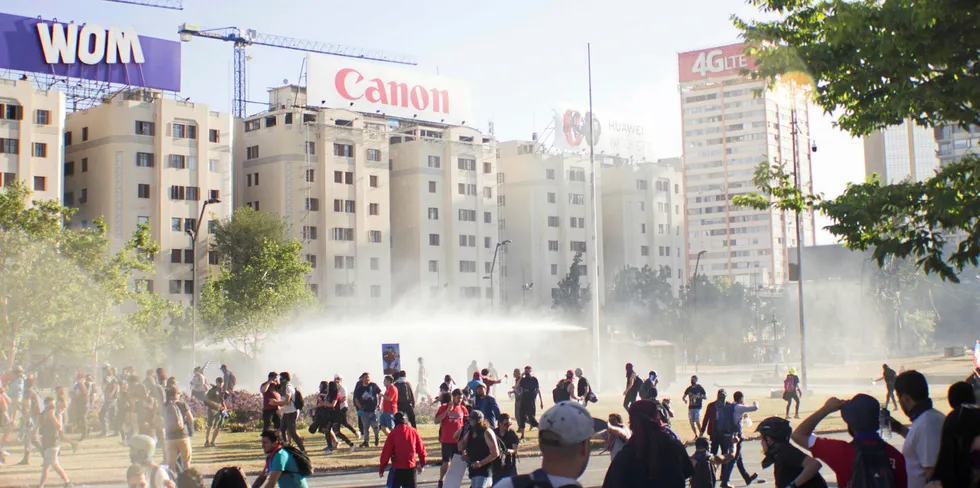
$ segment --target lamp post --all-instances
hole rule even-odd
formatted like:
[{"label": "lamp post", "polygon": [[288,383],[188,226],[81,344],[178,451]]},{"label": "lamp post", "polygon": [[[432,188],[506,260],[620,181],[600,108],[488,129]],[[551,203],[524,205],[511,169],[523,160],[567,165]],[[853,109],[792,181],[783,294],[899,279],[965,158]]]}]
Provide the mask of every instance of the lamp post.
[{"label": "lamp post", "polygon": [[491,313],[494,307],[494,303],[495,293],[493,285],[493,277],[498,253],[500,248],[512,243],[512,240],[507,239],[496,244],[490,270],[488,275],[483,278],[490,280],[491,309]]},{"label": "lamp post", "polygon": [[199,234],[199,230],[202,223],[206,207],[210,204],[216,204],[221,203],[220,199],[212,198],[205,201],[202,206],[199,218],[196,223],[193,229],[186,229],[185,231],[191,238],[193,260],[192,258],[192,342],[192,364],[196,365],[197,321],[198,291],[199,287],[197,277],[197,260],[196,245]]},{"label": "lamp post", "polygon": [[[700,262],[701,257],[707,253],[707,250],[702,250],[697,253],[696,264],[691,278],[688,284],[691,295],[691,301],[690,312],[688,315],[690,321],[696,309],[697,295],[697,279]],[[696,375],[699,371],[699,355],[696,347],[695,349],[695,363]],[[684,343],[685,341],[684,347],[687,348],[687,333],[685,330]]]}]

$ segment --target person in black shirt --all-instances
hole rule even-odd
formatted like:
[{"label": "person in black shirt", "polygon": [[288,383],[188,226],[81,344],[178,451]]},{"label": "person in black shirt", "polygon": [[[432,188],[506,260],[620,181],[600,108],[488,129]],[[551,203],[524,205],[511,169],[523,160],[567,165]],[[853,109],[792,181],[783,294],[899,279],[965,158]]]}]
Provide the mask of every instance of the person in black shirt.
[{"label": "person in black shirt", "polygon": [[502,440],[505,450],[493,464],[492,478],[494,486],[502,479],[517,476],[517,452],[520,441],[516,433],[511,427],[513,423],[509,414],[503,412],[498,420],[498,428],[496,434]]},{"label": "person in black shirt", "polygon": [[451,375],[446,374],[444,378],[444,382],[439,386],[439,394],[433,403],[439,405],[451,403],[451,396],[450,392],[454,389],[455,383]]},{"label": "person in black shirt", "polygon": [[224,390],[223,381],[223,377],[217,377],[214,384],[206,394],[204,403],[207,407],[207,421],[205,433],[205,442],[204,447],[215,447],[215,442],[223,424],[224,420],[224,416],[227,411],[225,400],[226,394]]},{"label": "person in black shirt", "polygon": [[628,411],[632,403],[635,402],[643,383],[642,381],[634,371],[632,363],[626,363],[626,388],[623,393],[624,397],[623,407]]},{"label": "person in black shirt", "polygon": [[790,443],[789,439],[792,433],[792,428],[788,420],[778,417],[769,417],[761,422],[755,431],[760,434],[760,440],[765,456],[761,464],[764,469],[774,465],[775,485],[779,487],[810,488],[827,488],[827,483],[818,472],[822,466],[818,461],[807,455]]},{"label": "person in black shirt", "polygon": [[683,445],[666,429],[660,405],[656,401],[641,400],[632,403],[629,411],[630,425],[633,434],[627,444],[613,460],[606,474],[602,487],[607,488],[659,487],[670,488],[684,488],[687,479],[693,476],[694,468]]},{"label": "person in black shirt", "polygon": [[[538,423],[535,417],[536,413],[536,405],[543,409],[543,400],[537,378],[532,375],[532,370],[531,366],[526,366],[522,377],[519,383],[520,392],[520,416],[518,419],[518,432],[523,439],[525,427],[528,423],[533,428],[538,428]],[[537,398],[538,402],[534,403]]]},{"label": "person in black shirt", "polygon": [[485,419],[482,412],[478,410],[472,410],[469,414],[469,421],[460,437],[458,444],[459,452],[463,453],[463,460],[467,462],[472,487],[483,487],[488,486],[486,481],[491,478],[490,469],[494,461],[501,455],[494,432]]},{"label": "person in black shirt", "polygon": [[583,376],[583,372],[581,368],[575,368],[575,375],[578,379],[577,384],[577,395],[581,401],[583,406],[587,407],[590,402],[597,403],[597,399],[594,394],[588,380]]},{"label": "person in black shirt", "polygon": [[698,377],[694,374],[691,378],[691,385],[684,392],[682,399],[683,402],[688,405],[688,414],[690,426],[696,437],[700,436],[698,426],[700,423],[700,417],[703,401],[706,397],[706,392],[702,386],[698,382]]},{"label": "person in black shirt", "polygon": [[375,445],[377,447],[379,443],[379,430],[380,426],[378,413],[379,401],[382,392],[379,386],[371,381],[369,373],[363,373],[360,378],[360,382],[356,386],[352,396],[355,406],[359,412],[361,423],[361,430],[364,442],[360,446],[368,448],[370,431],[373,429],[374,433]]},{"label": "person in black shirt", "polygon": [[895,384],[897,377],[897,373],[886,364],[882,364],[882,368],[883,372],[882,377],[874,380],[876,382],[884,380],[887,391],[886,401],[882,407],[887,408],[890,400],[893,404],[895,409],[899,409],[895,395]]}]

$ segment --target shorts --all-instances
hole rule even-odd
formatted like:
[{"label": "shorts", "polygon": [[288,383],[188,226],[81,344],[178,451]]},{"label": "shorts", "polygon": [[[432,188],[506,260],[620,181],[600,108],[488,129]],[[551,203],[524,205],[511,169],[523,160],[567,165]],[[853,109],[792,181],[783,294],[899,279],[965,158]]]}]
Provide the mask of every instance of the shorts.
[{"label": "shorts", "polygon": [[208,409],[207,416],[207,426],[210,428],[219,428],[223,425],[224,421],[224,416],[218,411]]},{"label": "shorts", "polygon": [[393,429],[395,425],[394,420],[394,414],[385,412],[381,413],[380,420],[380,427],[384,428]]},{"label": "shorts", "polygon": [[444,463],[450,462],[454,455],[458,454],[458,445],[455,443],[441,443],[442,461]]},{"label": "shorts", "polygon": [[701,413],[701,409],[688,408],[688,414],[689,422],[697,425],[700,421]]},{"label": "shorts", "polygon": [[46,448],[43,453],[42,466],[50,466],[54,464],[58,463],[58,457],[60,450],[60,446],[55,446],[57,447]]}]

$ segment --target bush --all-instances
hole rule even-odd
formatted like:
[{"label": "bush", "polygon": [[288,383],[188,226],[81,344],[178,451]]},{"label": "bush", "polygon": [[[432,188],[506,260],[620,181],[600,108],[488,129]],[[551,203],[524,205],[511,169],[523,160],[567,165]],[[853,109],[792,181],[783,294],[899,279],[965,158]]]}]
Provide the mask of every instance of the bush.
[{"label": "bush", "polygon": [[226,402],[231,420],[236,423],[246,424],[250,424],[260,420],[262,416],[262,395],[258,393],[253,393],[243,390],[238,390],[233,392]]}]

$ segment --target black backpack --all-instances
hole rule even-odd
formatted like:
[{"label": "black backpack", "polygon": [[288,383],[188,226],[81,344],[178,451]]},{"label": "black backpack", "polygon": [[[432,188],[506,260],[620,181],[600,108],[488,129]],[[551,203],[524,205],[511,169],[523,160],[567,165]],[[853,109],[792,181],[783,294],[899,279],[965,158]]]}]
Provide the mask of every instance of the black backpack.
[{"label": "black backpack", "polygon": [[[514,488],[554,488],[551,483],[547,475],[543,470],[539,469],[530,474],[525,475],[521,475],[511,478],[512,482]],[[578,488],[578,485],[571,484],[570,485],[566,485],[556,488]]]},{"label": "black backpack", "polygon": [[295,390],[293,402],[295,407],[297,411],[302,411],[304,407],[305,400],[302,394],[297,387]]},{"label": "black backpack", "polygon": [[414,407],[415,402],[414,395],[410,386],[407,382],[396,382],[395,386],[398,393],[398,405],[399,409],[406,409],[409,407]]},{"label": "black backpack", "polygon": [[291,456],[292,456],[296,463],[298,468],[298,473],[302,476],[306,477],[312,475],[312,464],[309,458],[305,452],[292,445],[283,445],[282,449],[286,451]]},{"label": "black backpack", "polygon": [[566,401],[570,399],[567,389],[570,383],[569,381],[564,379],[559,381],[552,393],[554,403],[558,403],[562,401]]},{"label": "black backpack", "polygon": [[880,438],[873,444],[854,441],[851,445],[855,447],[855,454],[852,467],[852,475],[847,485],[851,488],[897,488],[894,472],[893,462],[886,450],[886,444]]}]

